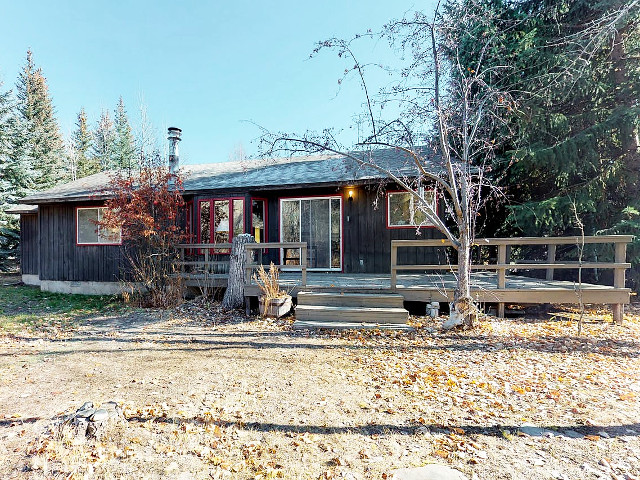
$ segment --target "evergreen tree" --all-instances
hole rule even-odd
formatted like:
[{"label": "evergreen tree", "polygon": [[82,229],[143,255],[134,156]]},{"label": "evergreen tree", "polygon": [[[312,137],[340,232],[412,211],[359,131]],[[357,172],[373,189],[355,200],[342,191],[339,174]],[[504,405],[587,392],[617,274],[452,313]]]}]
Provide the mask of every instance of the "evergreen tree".
[{"label": "evergreen tree", "polygon": [[101,170],[108,170],[114,167],[112,162],[115,142],[115,136],[114,125],[107,110],[103,110],[99,121],[93,133],[93,145],[92,149],[93,155]]},{"label": "evergreen tree", "polygon": [[[467,27],[469,38],[463,47],[464,68],[471,68],[481,54],[495,65],[495,76],[512,92],[519,102],[508,131],[496,132],[496,138],[509,138],[493,166],[494,178],[504,189],[511,202],[502,214],[489,216],[498,223],[490,225],[487,234],[563,235],[576,234],[576,211],[588,235],[606,232],[630,233],[630,226],[637,223],[640,183],[640,155],[637,138],[640,113],[637,100],[640,96],[640,31],[637,26],[640,20],[640,2],[616,0],[573,0],[523,1],[496,0],[479,4],[499,15],[484,15],[479,11],[475,22]],[[502,38],[501,47],[482,53],[473,40],[495,34]],[[640,261],[640,241],[630,248],[629,256],[636,267]],[[479,6],[475,1],[465,0],[464,5]]]},{"label": "evergreen tree", "polygon": [[131,170],[134,166],[135,162],[135,143],[130,124],[127,115],[122,97],[120,97],[115,113],[114,122],[115,134],[114,145],[112,155],[112,165],[116,168]]},{"label": "evergreen tree", "polygon": [[11,92],[0,92],[0,270],[6,270],[9,266],[11,260],[15,260],[19,241],[19,229],[18,216],[5,213],[5,209],[16,204],[18,199],[23,197],[32,189],[32,171],[29,158],[26,154],[27,145],[22,143],[28,139],[24,123],[15,113],[14,104],[11,97]]},{"label": "evergreen tree", "polygon": [[76,128],[72,133],[70,154],[74,156],[76,166],[77,178],[81,178],[92,174],[97,173],[101,170],[100,163],[93,154],[92,150],[93,142],[92,135],[88,127],[87,115],[83,107],[77,115]]},{"label": "evergreen tree", "polygon": [[32,52],[28,50],[26,63],[19,75],[17,86],[17,108],[23,128],[14,139],[17,150],[21,150],[30,157],[35,176],[34,189],[45,189],[53,186],[62,179],[61,173],[63,169],[63,145],[57,122],[54,115],[54,109],[49,95],[47,83],[41,69],[36,67],[33,60]]}]

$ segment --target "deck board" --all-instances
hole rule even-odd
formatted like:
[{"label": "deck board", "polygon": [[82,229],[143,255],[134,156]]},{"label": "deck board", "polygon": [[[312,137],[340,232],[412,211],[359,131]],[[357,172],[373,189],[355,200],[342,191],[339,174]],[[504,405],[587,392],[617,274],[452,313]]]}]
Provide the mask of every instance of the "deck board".
[{"label": "deck board", "polygon": [[[507,275],[505,289],[497,289],[497,276],[495,272],[473,272],[472,277],[472,294],[477,301],[491,303],[503,302],[524,303],[578,303],[578,291],[577,284],[571,281],[549,280],[516,275]],[[298,291],[379,293],[385,291],[390,291],[390,274],[347,274],[331,272],[308,272],[307,284],[304,288],[300,286],[300,273],[282,272],[280,276],[280,285],[295,297]],[[399,274],[397,278],[397,293],[410,301],[451,301],[456,284],[455,275],[448,273],[438,274]],[[625,288],[615,288],[611,286],[582,283],[582,295],[584,303],[629,304],[630,290]],[[255,284],[245,285],[245,296],[258,296],[258,289]]]}]

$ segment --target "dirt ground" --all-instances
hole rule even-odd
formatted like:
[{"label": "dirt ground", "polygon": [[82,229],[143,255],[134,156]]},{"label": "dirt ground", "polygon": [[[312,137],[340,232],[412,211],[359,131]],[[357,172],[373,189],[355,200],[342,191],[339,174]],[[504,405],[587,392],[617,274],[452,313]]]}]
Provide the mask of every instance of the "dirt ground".
[{"label": "dirt ground", "polygon": [[[450,333],[439,330],[439,320],[415,317],[416,334],[348,332],[339,334],[291,331],[290,321],[264,321],[218,312],[216,307],[193,302],[171,312],[128,310],[84,319],[75,330],[62,332],[27,331],[0,335],[0,478],[198,478],[385,479],[397,468],[439,463],[459,469],[471,479],[635,479],[640,473],[640,341],[640,317],[635,309],[621,326],[612,326],[605,313],[592,310],[579,337],[575,322],[560,314],[542,319],[482,320],[473,331]],[[53,426],[63,415],[73,412],[87,400],[97,404],[113,400],[123,405],[126,421],[111,427],[103,439],[83,441]]]}]

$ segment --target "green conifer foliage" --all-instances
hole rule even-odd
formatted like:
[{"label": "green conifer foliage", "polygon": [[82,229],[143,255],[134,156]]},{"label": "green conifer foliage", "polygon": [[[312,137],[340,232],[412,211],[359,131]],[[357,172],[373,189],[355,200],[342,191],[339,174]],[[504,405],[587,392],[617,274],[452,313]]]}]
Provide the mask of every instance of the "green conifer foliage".
[{"label": "green conifer foliage", "polygon": [[23,197],[33,188],[33,171],[26,151],[29,146],[22,144],[28,137],[22,134],[24,127],[24,122],[15,114],[15,103],[12,99],[11,92],[0,92],[0,270],[6,270],[16,258],[19,239],[19,222],[18,216],[5,213],[5,209],[16,204],[18,199]]},{"label": "green conifer foliage", "polygon": [[20,117],[22,128],[15,137],[16,149],[22,150],[30,158],[34,174],[34,189],[45,189],[53,186],[62,179],[63,145],[55,115],[46,80],[40,68],[36,68],[31,51],[28,51],[26,63],[19,75],[16,88],[17,92],[17,111]]},{"label": "green conifer foliage", "polygon": [[95,159],[100,166],[100,170],[108,170],[114,167],[113,162],[113,153],[115,149],[115,136],[114,125],[107,110],[102,111],[100,119],[93,133],[93,143],[92,152]]},{"label": "green conifer foliage", "polygon": [[[468,27],[469,39],[463,55],[468,69],[483,54],[494,64],[496,78],[518,99],[510,127],[495,134],[508,139],[493,166],[494,180],[505,189],[509,203],[502,215],[491,215],[495,223],[489,226],[487,234],[564,235],[577,234],[574,207],[588,235],[608,232],[631,233],[640,194],[640,155],[637,138],[640,115],[640,28],[640,2],[617,0],[573,0],[523,1],[496,0],[482,4],[499,12],[498,16],[478,15],[476,22]],[[496,34],[503,40],[499,49],[482,53],[472,39]],[[640,263],[640,242],[630,248],[629,257],[636,266]],[[489,25],[485,18],[499,18]]]},{"label": "green conifer foliage", "polygon": [[80,178],[97,173],[101,170],[99,161],[94,157],[92,152],[93,138],[88,126],[87,116],[83,107],[78,114],[71,140],[72,146],[72,153],[75,157],[76,173],[77,178]]},{"label": "green conifer foliage", "polygon": [[112,156],[112,164],[114,168],[131,170],[134,166],[135,162],[135,142],[122,97],[120,97],[115,112],[114,123],[115,135]]}]

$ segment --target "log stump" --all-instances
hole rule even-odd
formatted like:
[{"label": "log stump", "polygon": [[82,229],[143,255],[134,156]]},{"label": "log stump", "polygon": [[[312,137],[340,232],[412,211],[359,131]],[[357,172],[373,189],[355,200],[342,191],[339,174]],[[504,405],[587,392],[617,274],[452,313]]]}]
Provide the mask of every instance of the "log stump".
[{"label": "log stump", "polygon": [[241,234],[233,237],[232,250],[230,256],[229,274],[227,286],[222,303],[222,307],[226,309],[232,309],[241,308],[244,303],[244,295],[245,273],[246,259],[244,245],[248,243],[255,243],[254,237],[249,234]]}]

